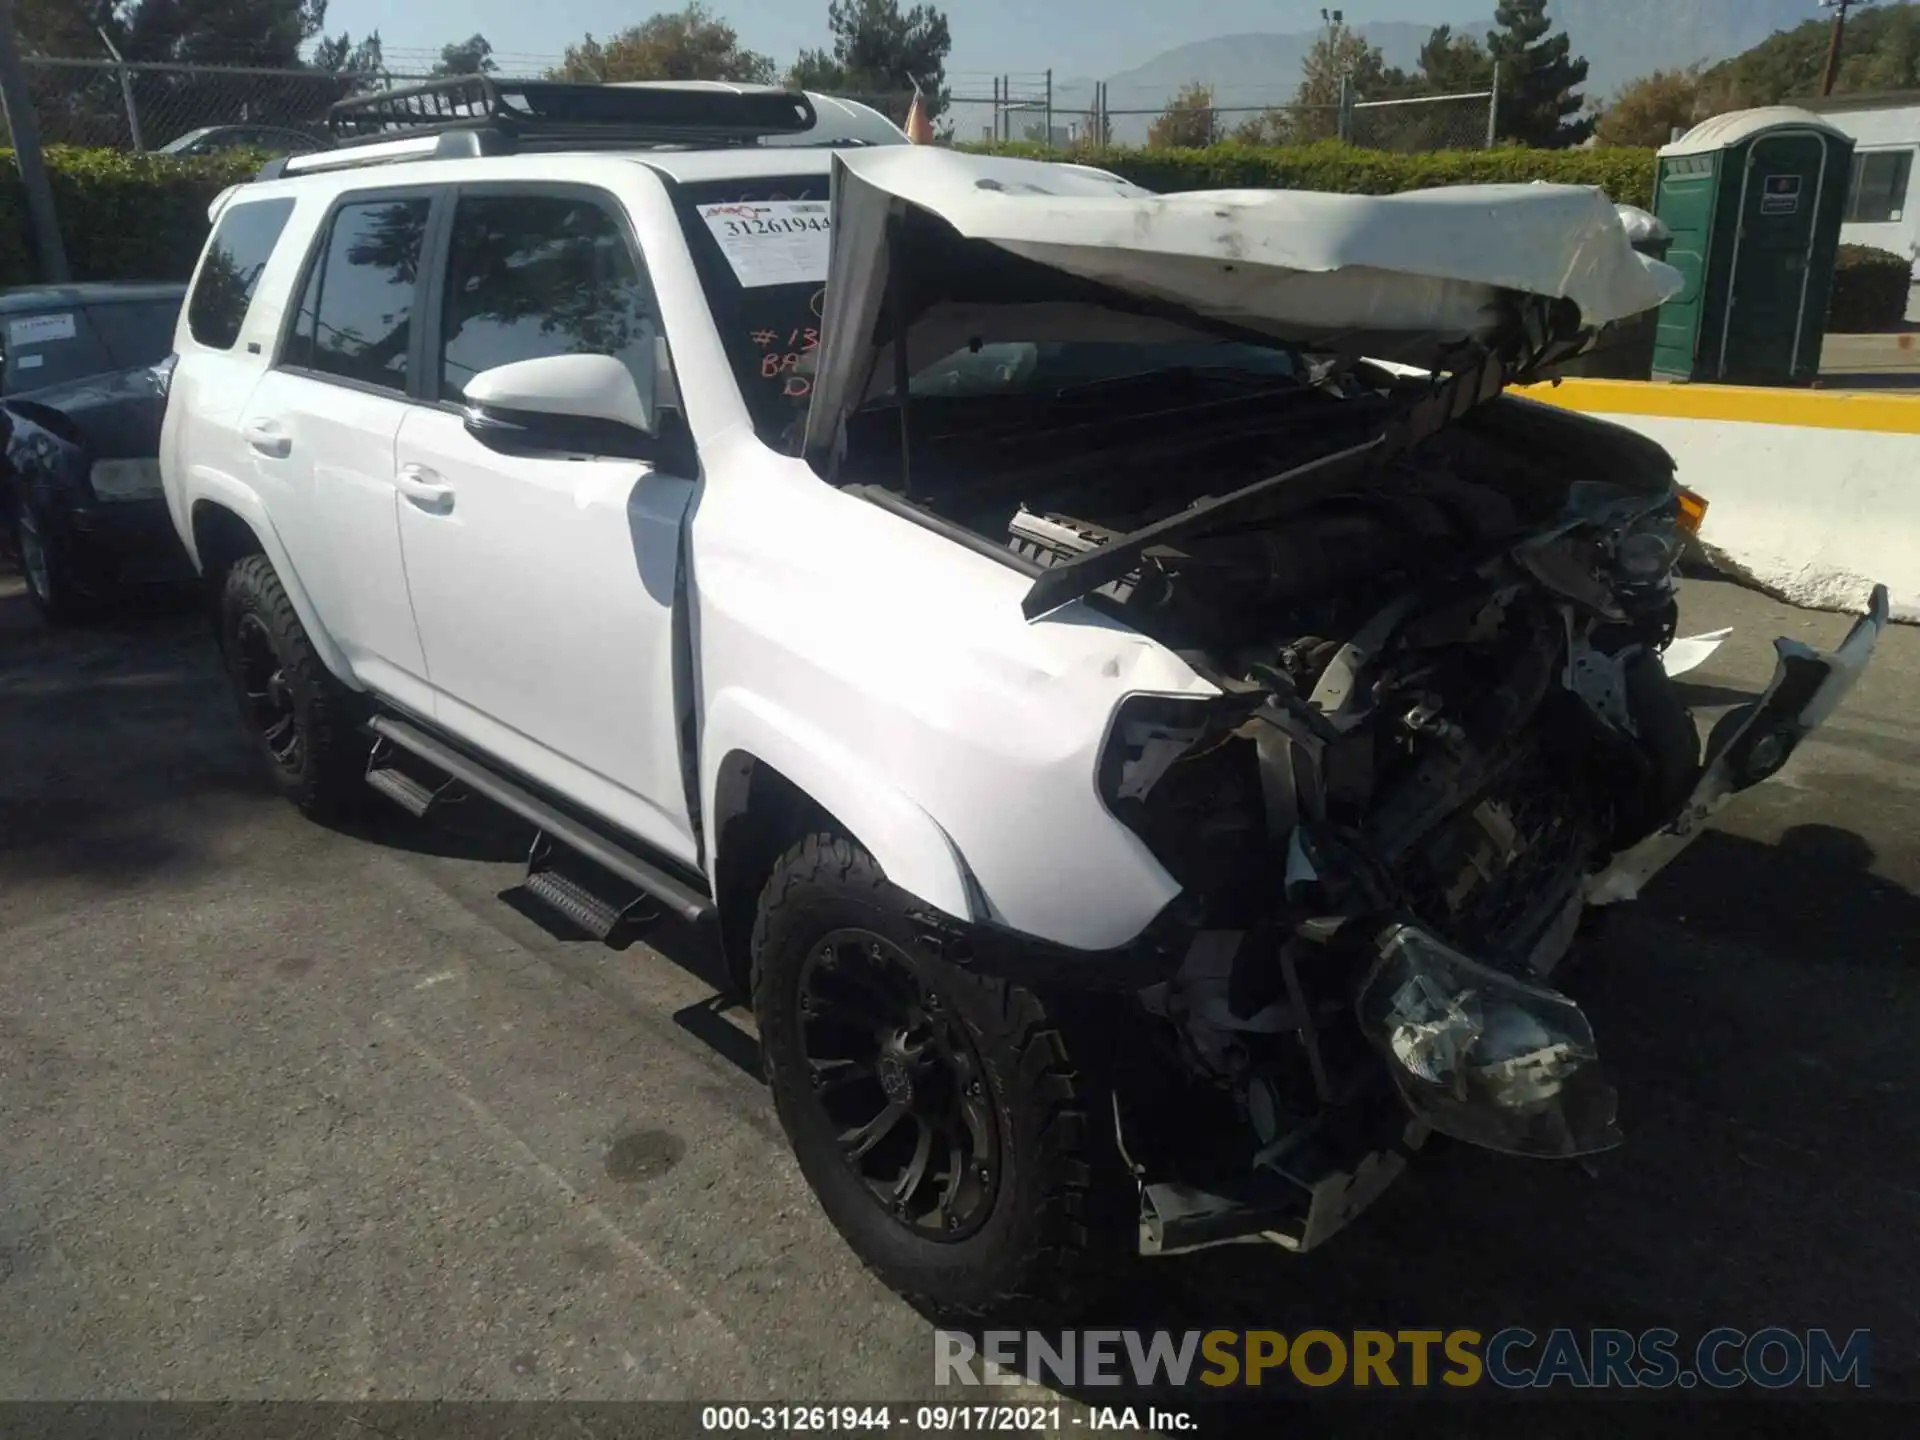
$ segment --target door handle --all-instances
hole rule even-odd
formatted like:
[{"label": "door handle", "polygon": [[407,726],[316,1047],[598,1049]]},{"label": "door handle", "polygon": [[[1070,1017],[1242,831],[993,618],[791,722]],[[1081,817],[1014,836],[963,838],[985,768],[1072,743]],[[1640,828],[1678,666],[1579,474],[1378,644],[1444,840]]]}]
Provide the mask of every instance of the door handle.
[{"label": "door handle", "polygon": [[253,420],[243,426],[242,433],[249,447],[258,453],[269,458],[284,459],[290,456],[292,449],[292,438],[283,431],[277,422],[270,420]]},{"label": "door handle", "polygon": [[395,479],[396,489],[419,507],[443,511],[451,508],[456,492],[434,471],[421,465],[409,463],[399,467]]}]

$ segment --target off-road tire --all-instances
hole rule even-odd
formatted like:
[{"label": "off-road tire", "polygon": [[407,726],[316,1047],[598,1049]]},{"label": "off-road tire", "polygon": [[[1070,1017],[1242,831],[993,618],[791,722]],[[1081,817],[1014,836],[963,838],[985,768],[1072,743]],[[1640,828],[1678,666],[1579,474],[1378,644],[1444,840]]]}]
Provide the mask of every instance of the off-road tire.
[{"label": "off-road tire", "polygon": [[[1056,1318],[1076,1314],[1093,1295],[1097,1270],[1111,1271],[1137,1203],[1113,1156],[1111,1112],[1091,1031],[1077,1050],[1068,1038],[1076,1031],[1027,988],[972,974],[931,954],[908,916],[909,904],[866,851],[842,835],[816,832],[782,855],[760,897],[752,941],[754,997],[766,1073],[779,1116],[806,1179],[832,1222],[866,1267],[925,1314],[959,1323],[995,1318]],[[1001,1177],[991,1207],[976,1232],[951,1242],[923,1238],[885,1212],[840,1153],[829,1116],[815,1098],[803,1047],[799,992],[804,959],[823,936],[846,927],[860,927],[895,942],[934,988],[947,1015],[960,1019],[979,1057],[999,1135]]]},{"label": "off-road tire", "polygon": [[[275,788],[304,814],[318,820],[335,820],[359,808],[367,794],[364,771],[371,743],[359,727],[366,714],[366,701],[335,678],[321,661],[267,557],[258,553],[239,560],[226,574],[217,605],[218,634],[245,734],[260,757]],[[284,678],[301,747],[297,764],[285,764],[274,754],[261,729],[250,720],[241,668],[241,628],[249,619],[258,623]]]}]

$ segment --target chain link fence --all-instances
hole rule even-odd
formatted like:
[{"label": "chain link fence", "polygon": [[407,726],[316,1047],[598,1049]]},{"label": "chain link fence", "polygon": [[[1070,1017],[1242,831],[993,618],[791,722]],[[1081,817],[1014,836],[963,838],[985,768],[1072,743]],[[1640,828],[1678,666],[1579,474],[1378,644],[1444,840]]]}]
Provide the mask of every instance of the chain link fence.
[{"label": "chain link fence", "polygon": [[[1493,131],[1493,92],[1331,106],[1262,103],[1248,94],[1203,108],[1169,110],[1166,104],[1115,106],[1105,85],[1055,86],[1050,73],[958,77],[934,123],[939,139],[963,143],[1022,141],[1068,147],[1155,143],[1202,146],[1229,139],[1261,144],[1293,144],[1340,137],[1362,147],[1405,152],[1484,147]],[[434,78],[421,71],[346,72],[129,63],[106,60],[29,57],[25,63],[43,144],[157,150],[205,126],[273,126],[322,135],[328,106],[355,93]],[[852,96],[902,123],[912,102],[912,92]]]},{"label": "chain link fence", "polygon": [[1358,103],[1351,107],[1347,139],[1359,147],[1405,153],[1490,147],[1494,143],[1497,117],[1494,107],[1495,95],[1492,91],[1457,95]]},{"label": "chain link fence", "polygon": [[274,126],[322,135],[326,111],[334,102],[362,91],[426,79],[425,75],[173,65],[30,57],[24,63],[43,144],[157,150],[198,129],[220,125]]}]

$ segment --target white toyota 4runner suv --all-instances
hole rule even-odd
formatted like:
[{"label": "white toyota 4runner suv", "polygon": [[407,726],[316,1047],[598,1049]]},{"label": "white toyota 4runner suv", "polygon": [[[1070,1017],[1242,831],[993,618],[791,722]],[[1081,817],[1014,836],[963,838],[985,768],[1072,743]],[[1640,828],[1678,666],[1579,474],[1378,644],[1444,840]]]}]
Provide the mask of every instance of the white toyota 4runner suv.
[{"label": "white toyota 4runner suv", "polygon": [[663,909],[716,927],[733,983],[752,998],[778,1114],[827,1215],[875,1272],[943,1314],[1066,1299],[1114,1248],[1153,1255],[1246,1238],[1309,1249],[1357,1215],[1433,1132],[1518,1155],[1584,1157],[1617,1144],[1613,1098],[1580,1008],[1546,982],[1594,906],[1631,898],[1724,798],[1774,773],[1858,676],[1886,619],[1885,594],[1831,656],[1783,639],[1772,684],[1702,741],[1671,680],[1677,558],[1704,510],[1659,447],[1627,431],[1503,393],[1678,290],[1677,274],[1637,253],[1596,191],[1536,184],[1373,197],[1246,191],[1156,197],[1097,170],[852,140],[845,108],[761,88],[510,85],[470,78],[346,102],[331,117],[342,144],[223,194],[180,328],[161,458],[172,515],[207,582],[246,729],[286,796],[318,815],[379,791],[419,815],[450,790],[492,799],[539,829],[526,890],[601,936]]}]

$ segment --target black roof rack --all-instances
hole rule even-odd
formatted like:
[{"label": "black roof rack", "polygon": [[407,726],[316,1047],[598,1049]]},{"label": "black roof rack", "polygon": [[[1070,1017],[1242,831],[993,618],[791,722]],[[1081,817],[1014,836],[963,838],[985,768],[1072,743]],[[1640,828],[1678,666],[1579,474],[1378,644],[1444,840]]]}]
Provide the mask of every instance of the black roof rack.
[{"label": "black roof rack", "polygon": [[335,146],[361,145],[418,136],[465,131],[492,131],[500,143],[480,146],[494,152],[530,144],[565,146],[749,143],[764,136],[803,133],[816,125],[816,111],[807,96],[796,92],[586,84],[502,79],[470,74],[354,97],[332,104],[326,126]]}]

